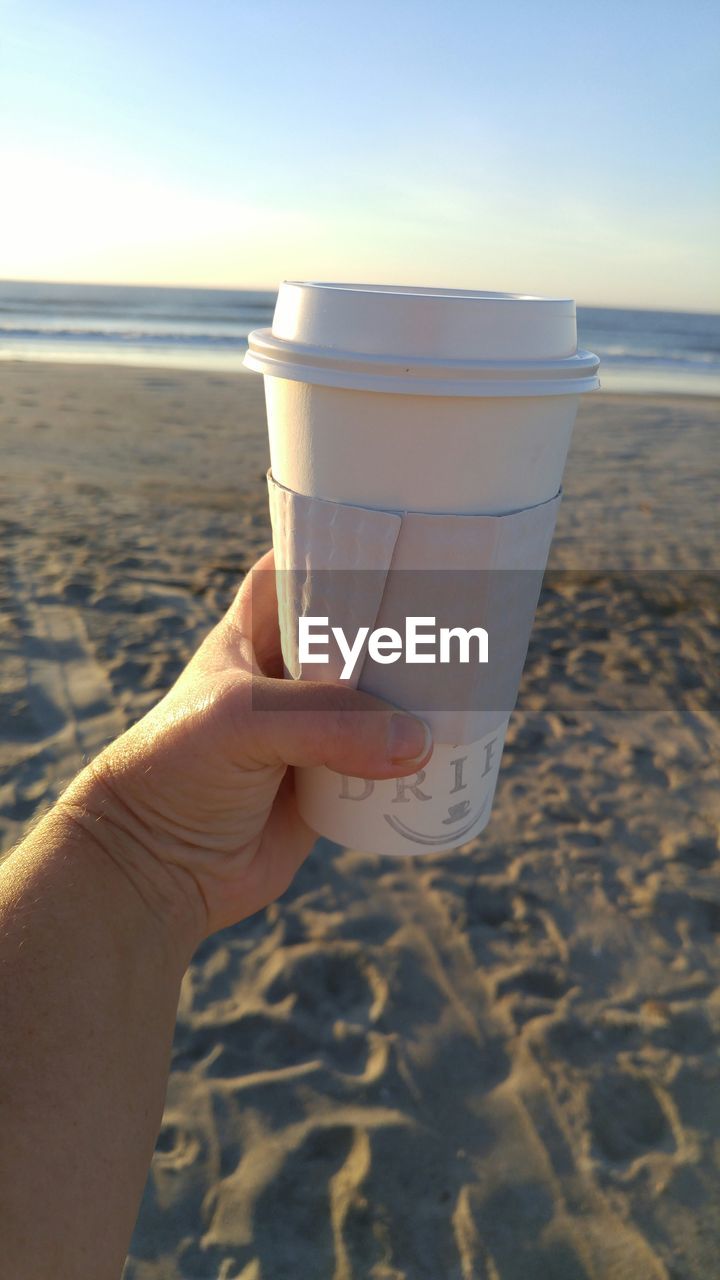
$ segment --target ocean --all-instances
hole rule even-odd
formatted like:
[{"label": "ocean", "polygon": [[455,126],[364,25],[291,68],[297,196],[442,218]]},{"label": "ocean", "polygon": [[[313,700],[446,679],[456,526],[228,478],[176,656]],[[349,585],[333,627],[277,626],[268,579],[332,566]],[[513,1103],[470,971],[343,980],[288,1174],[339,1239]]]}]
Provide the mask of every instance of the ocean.
[{"label": "ocean", "polygon": [[[0,359],[71,361],[237,371],[250,330],[271,325],[275,295],[271,292],[213,289],[51,284],[0,281]],[[606,390],[639,393],[720,394],[720,314],[578,307],[579,344],[600,355],[602,385]]]}]

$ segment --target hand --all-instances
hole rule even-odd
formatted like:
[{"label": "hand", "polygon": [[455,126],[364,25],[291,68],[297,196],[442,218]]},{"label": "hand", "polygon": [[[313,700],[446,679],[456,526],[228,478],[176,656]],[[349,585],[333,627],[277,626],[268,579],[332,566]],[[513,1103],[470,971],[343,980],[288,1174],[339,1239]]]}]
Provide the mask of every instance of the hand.
[{"label": "hand", "polygon": [[347,775],[381,779],[410,775],[428,760],[432,747],[429,731],[421,721],[400,712],[375,698],[336,684],[283,680],[272,551],[251,570],[226,616],[211,632],[169,693],[137,724],[104,751],[67,790],[60,803],[65,813],[84,826],[128,875],[153,911],[195,935],[191,943],[256,911],[284,892],[317,837],[297,813],[291,766],[325,765]]}]

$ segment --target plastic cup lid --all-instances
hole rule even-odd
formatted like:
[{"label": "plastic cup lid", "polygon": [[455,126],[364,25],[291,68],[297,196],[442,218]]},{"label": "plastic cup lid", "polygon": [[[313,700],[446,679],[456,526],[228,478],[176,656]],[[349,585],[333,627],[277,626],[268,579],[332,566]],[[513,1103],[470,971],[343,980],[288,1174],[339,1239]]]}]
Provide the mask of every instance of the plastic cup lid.
[{"label": "plastic cup lid", "polygon": [[349,389],[435,395],[498,396],[576,394],[599,387],[597,356],[577,348],[575,302],[571,299],[424,287],[286,281],[280,286],[271,329],[259,329],[249,334],[245,366],[266,375]]}]

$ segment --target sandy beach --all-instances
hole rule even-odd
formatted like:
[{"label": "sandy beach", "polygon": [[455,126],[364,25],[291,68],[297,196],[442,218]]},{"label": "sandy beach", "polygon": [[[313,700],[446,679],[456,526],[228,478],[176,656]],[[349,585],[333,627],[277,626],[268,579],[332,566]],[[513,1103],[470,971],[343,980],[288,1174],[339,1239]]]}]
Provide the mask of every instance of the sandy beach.
[{"label": "sandy beach", "polygon": [[[720,403],[701,397],[618,397],[599,393],[582,404],[566,474],[564,500],[490,828],[459,853],[394,861],[320,843],[281,902],[202,945],[184,982],[165,1116],[123,1280],[707,1280],[720,1274],[720,801],[718,518]],[[158,700],[231,599],[243,574],[269,544],[264,403],[259,376],[20,362],[0,364],[0,848],[7,850],[87,759]]]}]

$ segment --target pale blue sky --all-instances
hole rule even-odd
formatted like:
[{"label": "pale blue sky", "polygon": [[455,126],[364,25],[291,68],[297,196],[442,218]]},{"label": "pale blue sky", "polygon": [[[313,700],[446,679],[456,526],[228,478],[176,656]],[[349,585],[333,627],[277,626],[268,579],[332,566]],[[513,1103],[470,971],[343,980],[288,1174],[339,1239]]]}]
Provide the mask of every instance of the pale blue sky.
[{"label": "pale blue sky", "polygon": [[347,279],[572,294],[585,303],[720,310],[720,94],[720,8],[716,3],[600,0],[595,6],[551,0],[490,3],[371,0],[358,4],[279,0],[149,0],[112,4],[92,0],[0,0],[0,175],[0,277],[274,287],[283,278]]}]

